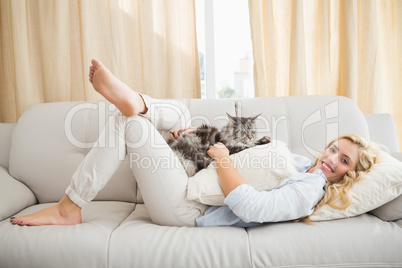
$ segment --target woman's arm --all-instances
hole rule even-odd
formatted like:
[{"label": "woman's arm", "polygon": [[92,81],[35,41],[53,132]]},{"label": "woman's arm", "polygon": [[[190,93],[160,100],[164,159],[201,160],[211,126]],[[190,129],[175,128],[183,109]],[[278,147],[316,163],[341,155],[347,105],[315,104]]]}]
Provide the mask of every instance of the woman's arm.
[{"label": "woman's arm", "polygon": [[217,143],[213,146],[211,146],[207,153],[215,160],[217,168],[218,175],[220,180],[221,186],[226,197],[228,195],[235,189],[239,186],[246,183],[234,167],[232,161],[232,160],[229,156],[229,150],[221,143]]},{"label": "woman's arm", "polygon": [[324,194],[323,186],[325,185],[324,179],[320,179],[319,174],[308,179],[292,181],[291,183],[287,184],[282,187],[268,191],[257,191],[252,187],[248,185],[244,185],[240,186],[225,198],[225,203],[232,211],[236,215],[245,222],[274,222],[294,220],[300,218],[310,215],[313,211],[316,204],[320,201]]},{"label": "woman's arm", "polygon": [[228,149],[222,144],[217,143],[209,149],[208,154],[216,161],[217,169],[222,188],[226,197],[225,202],[232,211],[236,215],[245,222],[272,222],[294,220],[311,214],[314,207],[324,195],[323,188],[326,182],[324,178],[317,174],[301,174],[302,178],[291,180],[286,184],[276,189],[258,192],[253,187],[248,185],[235,169],[230,158]]}]

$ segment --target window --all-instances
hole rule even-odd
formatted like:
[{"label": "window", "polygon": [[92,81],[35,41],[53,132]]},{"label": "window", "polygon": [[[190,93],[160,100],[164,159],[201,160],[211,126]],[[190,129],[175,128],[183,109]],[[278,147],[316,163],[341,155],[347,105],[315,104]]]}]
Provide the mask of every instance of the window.
[{"label": "window", "polygon": [[201,76],[201,98],[208,98],[254,97],[253,68],[252,48],[250,30],[248,7],[248,0],[196,0],[196,20],[198,46],[200,62]]}]

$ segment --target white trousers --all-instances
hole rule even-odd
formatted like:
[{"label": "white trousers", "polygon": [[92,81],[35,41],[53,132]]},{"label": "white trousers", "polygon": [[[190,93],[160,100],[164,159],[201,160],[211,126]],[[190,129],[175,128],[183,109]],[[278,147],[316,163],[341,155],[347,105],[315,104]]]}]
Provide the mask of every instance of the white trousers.
[{"label": "white trousers", "polygon": [[104,147],[97,146],[98,141],[86,156],[73,176],[70,184],[66,190],[66,193],[74,203],[81,207],[89,203],[106,184],[123,162],[127,153],[130,160],[130,166],[135,177],[152,220],[155,224],[177,226],[195,226],[195,219],[201,216],[208,207],[197,202],[187,200],[187,186],[188,178],[182,166],[164,139],[152,123],[159,126],[163,129],[174,128],[190,122],[183,122],[183,118],[189,120],[188,110],[179,103],[155,100],[143,95],[148,110],[147,114],[143,116],[126,117],[120,113],[109,119],[106,127],[100,135],[99,140],[104,140],[107,131],[110,141],[110,133],[114,133],[115,141],[112,146]]}]

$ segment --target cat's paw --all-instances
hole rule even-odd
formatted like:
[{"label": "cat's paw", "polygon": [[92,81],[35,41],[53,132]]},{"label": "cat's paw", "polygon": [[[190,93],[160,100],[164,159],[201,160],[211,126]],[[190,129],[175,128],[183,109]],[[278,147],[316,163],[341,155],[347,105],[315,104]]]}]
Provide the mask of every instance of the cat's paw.
[{"label": "cat's paw", "polygon": [[262,137],[260,140],[258,140],[257,144],[261,145],[270,143],[271,142],[271,138],[267,136]]}]

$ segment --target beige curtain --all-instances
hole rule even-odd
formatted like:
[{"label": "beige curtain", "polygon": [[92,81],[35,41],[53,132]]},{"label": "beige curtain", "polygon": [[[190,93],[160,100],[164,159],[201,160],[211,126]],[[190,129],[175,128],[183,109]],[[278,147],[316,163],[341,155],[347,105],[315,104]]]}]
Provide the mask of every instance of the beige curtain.
[{"label": "beige curtain", "polygon": [[399,137],[399,143],[402,149],[402,0],[396,0],[249,0],[250,20],[254,54],[254,79],[256,96],[283,96],[305,94],[326,94],[347,96],[356,102],[364,113],[391,113],[396,123]]},{"label": "beige curtain", "polygon": [[94,100],[103,98],[89,85],[87,74],[91,59],[96,58],[104,62],[114,74],[135,90],[160,98],[174,98],[179,97],[188,98],[200,96],[200,84],[198,56],[195,27],[195,0],[20,0],[0,0],[0,122],[15,122],[24,110],[31,105],[44,102]]}]

